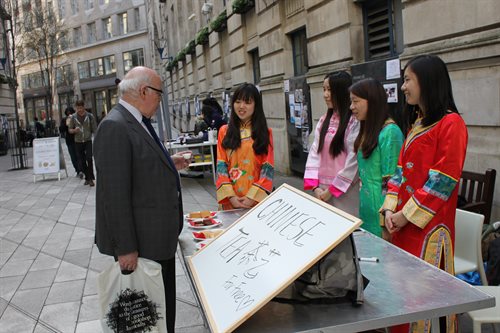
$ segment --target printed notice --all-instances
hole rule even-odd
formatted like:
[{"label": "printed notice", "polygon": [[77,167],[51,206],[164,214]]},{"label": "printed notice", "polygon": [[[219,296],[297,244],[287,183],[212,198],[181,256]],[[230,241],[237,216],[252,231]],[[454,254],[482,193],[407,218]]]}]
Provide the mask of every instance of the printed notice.
[{"label": "printed notice", "polygon": [[284,184],[228,228],[225,232],[187,260],[191,270],[210,324],[211,332],[231,332],[297,278],[306,270],[357,228],[361,224],[360,220],[319,201],[311,196]]},{"label": "printed notice", "polygon": [[34,174],[41,174],[58,173],[60,170],[60,166],[59,137],[52,137],[50,138],[45,138],[37,139],[33,140],[33,170]]},{"label": "printed notice", "polygon": [[401,77],[400,60],[398,59],[392,59],[394,60],[390,60],[386,61],[386,78],[387,80],[392,79],[396,79]]}]

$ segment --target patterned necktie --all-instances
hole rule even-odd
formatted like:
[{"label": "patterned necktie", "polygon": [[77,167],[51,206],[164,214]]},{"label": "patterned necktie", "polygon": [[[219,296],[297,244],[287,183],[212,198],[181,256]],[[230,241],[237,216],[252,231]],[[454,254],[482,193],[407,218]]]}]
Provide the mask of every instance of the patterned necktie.
[{"label": "patterned necktie", "polygon": [[159,147],[160,147],[169,163],[171,168],[175,171],[176,177],[177,190],[180,191],[180,181],[178,173],[174,163],[170,156],[170,155],[166,150],[156,133],[156,132],[153,127],[150,119],[143,116],[142,118],[142,122],[146,125],[146,127],[153,138]]}]

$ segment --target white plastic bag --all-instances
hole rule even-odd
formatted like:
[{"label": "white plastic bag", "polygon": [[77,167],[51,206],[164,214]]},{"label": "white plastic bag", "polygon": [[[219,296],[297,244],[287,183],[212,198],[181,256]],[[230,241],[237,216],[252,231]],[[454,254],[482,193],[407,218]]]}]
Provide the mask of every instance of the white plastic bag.
[{"label": "white plastic bag", "polygon": [[139,258],[137,268],[134,272],[128,275],[122,275],[118,261],[99,274],[98,279],[98,289],[101,325],[104,333],[118,332],[123,333],[150,332],[167,333],[166,328],[165,294],[160,264],[147,259]]}]

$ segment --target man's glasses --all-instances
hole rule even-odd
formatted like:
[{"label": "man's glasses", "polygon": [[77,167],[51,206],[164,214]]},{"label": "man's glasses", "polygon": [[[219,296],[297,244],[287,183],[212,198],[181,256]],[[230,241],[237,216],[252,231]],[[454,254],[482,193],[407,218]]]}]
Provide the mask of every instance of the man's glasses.
[{"label": "man's glasses", "polygon": [[157,89],[151,86],[146,86],[146,87],[151,89],[157,93],[160,97],[162,97],[163,91],[159,89]]}]

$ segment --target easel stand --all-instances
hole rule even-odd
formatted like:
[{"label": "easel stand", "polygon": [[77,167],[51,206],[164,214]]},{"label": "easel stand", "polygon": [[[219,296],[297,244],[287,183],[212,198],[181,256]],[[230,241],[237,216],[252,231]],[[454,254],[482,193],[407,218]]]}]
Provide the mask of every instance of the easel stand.
[{"label": "easel stand", "polygon": [[36,176],[41,174],[44,180],[46,175],[57,174],[58,180],[59,182],[61,179],[61,170],[64,169],[67,179],[68,175],[65,160],[62,150],[61,142],[59,137],[52,137],[33,140],[33,180],[36,184]]}]

